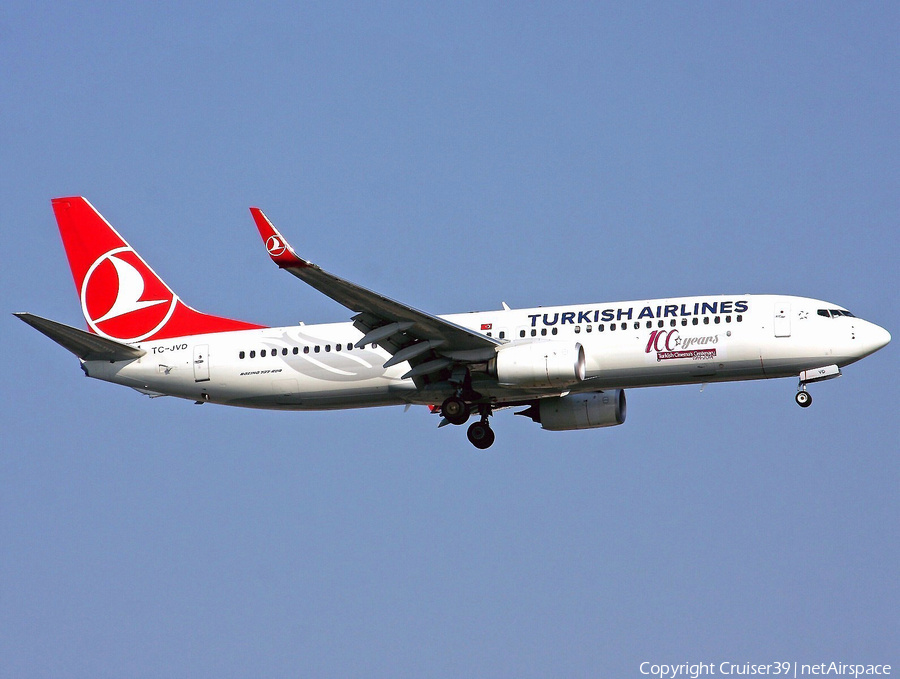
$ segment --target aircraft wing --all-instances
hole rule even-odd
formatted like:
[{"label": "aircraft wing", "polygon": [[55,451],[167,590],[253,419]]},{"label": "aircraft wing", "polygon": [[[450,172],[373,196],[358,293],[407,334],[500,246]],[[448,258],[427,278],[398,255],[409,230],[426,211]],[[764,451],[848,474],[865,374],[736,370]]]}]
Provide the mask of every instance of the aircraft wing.
[{"label": "aircraft wing", "polygon": [[408,360],[414,368],[405,375],[411,377],[427,374],[446,368],[455,362],[476,362],[488,360],[503,342],[433,315],[416,309],[329,273],[307,260],[300,258],[260,209],[255,207],[250,210],[270,257],[279,267],[288,271],[314,288],[356,313],[352,318],[355,326],[364,336],[356,346],[377,342],[393,356],[384,364],[385,368]]}]

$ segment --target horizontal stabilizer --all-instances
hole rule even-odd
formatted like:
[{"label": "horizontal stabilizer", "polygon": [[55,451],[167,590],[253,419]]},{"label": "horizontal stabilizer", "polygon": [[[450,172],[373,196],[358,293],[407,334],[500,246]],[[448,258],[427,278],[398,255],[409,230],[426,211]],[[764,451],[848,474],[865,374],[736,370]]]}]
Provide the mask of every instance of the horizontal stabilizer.
[{"label": "horizontal stabilizer", "polygon": [[145,355],[146,351],[63,324],[28,313],[21,312],[13,314],[83,360],[90,361],[99,360],[118,361],[133,360]]}]

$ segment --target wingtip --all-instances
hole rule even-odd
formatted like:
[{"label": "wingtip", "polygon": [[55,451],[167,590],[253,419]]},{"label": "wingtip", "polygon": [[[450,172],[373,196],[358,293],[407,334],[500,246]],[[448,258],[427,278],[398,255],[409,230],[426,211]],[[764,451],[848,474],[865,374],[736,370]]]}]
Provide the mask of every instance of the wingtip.
[{"label": "wingtip", "polygon": [[86,197],[78,195],[72,195],[70,196],[63,196],[51,198],[51,205],[70,203],[76,201],[84,202],[90,204]]},{"label": "wingtip", "polygon": [[296,255],[293,249],[259,207],[249,207],[250,211],[270,258],[280,267],[304,267],[311,265]]}]

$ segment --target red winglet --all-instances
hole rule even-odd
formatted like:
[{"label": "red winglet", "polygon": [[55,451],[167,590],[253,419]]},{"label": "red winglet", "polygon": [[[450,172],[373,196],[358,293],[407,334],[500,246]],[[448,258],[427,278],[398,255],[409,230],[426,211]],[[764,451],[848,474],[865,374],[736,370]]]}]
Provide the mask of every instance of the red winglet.
[{"label": "red winglet", "polygon": [[281,268],[294,266],[309,267],[310,263],[298,257],[290,245],[260,209],[256,207],[251,207],[250,211],[267,250],[272,260]]}]

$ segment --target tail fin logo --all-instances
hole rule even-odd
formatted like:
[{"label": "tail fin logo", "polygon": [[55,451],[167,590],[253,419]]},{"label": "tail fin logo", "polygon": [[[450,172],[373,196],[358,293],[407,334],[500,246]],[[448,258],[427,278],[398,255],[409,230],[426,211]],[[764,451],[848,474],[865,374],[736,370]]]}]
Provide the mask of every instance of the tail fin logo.
[{"label": "tail fin logo", "polygon": [[166,324],[176,308],[177,297],[149,268],[130,246],[113,248],[99,257],[88,269],[83,281],[80,296],[84,315],[90,328],[100,335],[113,339],[129,342],[140,341],[156,334]]},{"label": "tail fin logo", "polygon": [[267,239],[266,244],[267,251],[273,256],[277,257],[286,251],[286,246],[283,240],[279,236],[273,235]]}]

